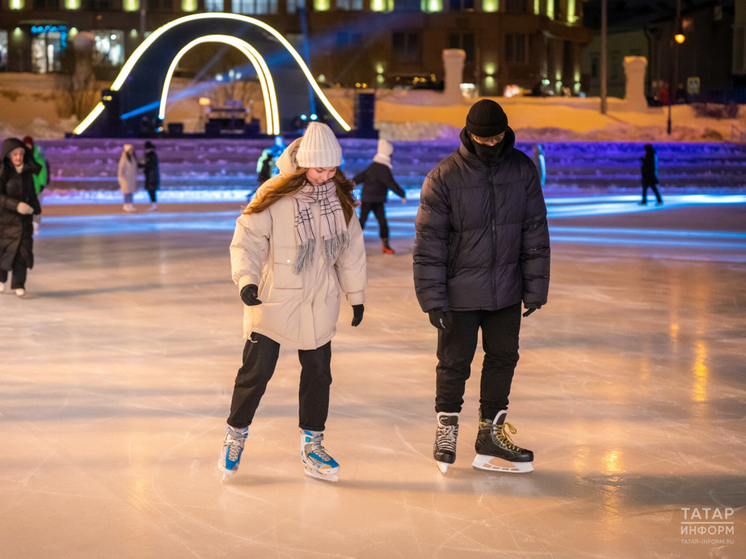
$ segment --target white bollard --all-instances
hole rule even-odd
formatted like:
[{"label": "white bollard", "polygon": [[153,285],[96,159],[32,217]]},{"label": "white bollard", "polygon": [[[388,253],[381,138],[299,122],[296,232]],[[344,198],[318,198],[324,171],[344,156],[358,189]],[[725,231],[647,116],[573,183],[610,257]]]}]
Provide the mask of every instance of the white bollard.
[{"label": "white bollard", "polygon": [[463,71],[466,54],[464,50],[458,49],[444,49],[442,55],[444,66],[444,101],[446,105],[450,105],[463,104],[465,101],[460,87],[463,77]]},{"label": "white bollard", "polygon": [[643,112],[648,112],[648,106],[644,88],[646,67],[648,63],[646,57],[636,56],[628,56],[624,58],[624,64],[626,79],[626,84],[625,99],[628,111]]}]

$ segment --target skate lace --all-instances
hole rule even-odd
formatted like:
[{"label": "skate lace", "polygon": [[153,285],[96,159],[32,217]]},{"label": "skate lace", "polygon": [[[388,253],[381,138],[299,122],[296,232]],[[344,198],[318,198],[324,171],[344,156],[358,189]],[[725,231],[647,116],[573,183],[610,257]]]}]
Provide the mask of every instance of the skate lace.
[{"label": "skate lace", "polygon": [[318,456],[324,461],[329,461],[330,457],[325,448],[321,443],[322,438],[323,437],[319,436],[309,438],[309,443],[311,447],[311,452],[309,453],[314,453]]},{"label": "skate lace", "polygon": [[455,453],[456,449],[458,430],[458,425],[439,425],[437,429],[437,434],[436,436],[438,449],[442,451],[443,450],[449,451]]},{"label": "skate lace", "polygon": [[493,425],[492,429],[493,433],[497,440],[510,450],[520,452],[522,449],[516,445],[511,439],[509,435],[503,427],[507,427],[512,434],[516,434],[518,430],[511,424],[507,422],[501,425]]},{"label": "skate lace", "polygon": [[244,437],[235,437],[230,434],[227,435],[228,440],[226,441],[229,446],[228,451],[228,459],[232,461],[236,461],[244,447],[245,439]]}]

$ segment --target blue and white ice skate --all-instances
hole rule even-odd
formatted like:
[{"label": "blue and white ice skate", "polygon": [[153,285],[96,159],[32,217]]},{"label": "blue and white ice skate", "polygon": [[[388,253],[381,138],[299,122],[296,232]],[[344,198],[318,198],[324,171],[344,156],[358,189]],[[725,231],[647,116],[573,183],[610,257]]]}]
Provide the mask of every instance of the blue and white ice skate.
[{"label": "blue and white ice skate", "polygon": [[223,472],[223,481],[227,475],[232,475],[236,473],[238,469],[245,442],[248,434],[248,427],[239,430],[229,426],[226,429],[227,432],[224,440],[218,465],[219,469]]},{"label": "blue and white ice skate", "polygon": [[328,454],[322,443],[324,436],[322,432],[317,431],[301,430],[301,456],[305,472],[308,476],[327,481],[338,482],[338,478],[337,474],[340,468],[339,464]]}]

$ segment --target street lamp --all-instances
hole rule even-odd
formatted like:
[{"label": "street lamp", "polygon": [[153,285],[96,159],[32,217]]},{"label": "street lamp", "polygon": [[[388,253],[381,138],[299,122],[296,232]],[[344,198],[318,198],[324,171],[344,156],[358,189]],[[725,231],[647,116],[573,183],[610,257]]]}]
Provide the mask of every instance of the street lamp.
[{"label": "street lamp", "polygon": [[669,91],[667,132],[670,137],[672,128],[671,116],[673,103],[676,99],[678,90],[678,71],[679,53],[678,48],[675,48],[674,41],[678,44],[684,43],[685,39],[683,32],[681,13],[681,0],[677,0],[677,9],[675,27],[676,31],[671,42],[671,54],[674,59],[671,67],[673,72],[673,77],[669,84]]}]

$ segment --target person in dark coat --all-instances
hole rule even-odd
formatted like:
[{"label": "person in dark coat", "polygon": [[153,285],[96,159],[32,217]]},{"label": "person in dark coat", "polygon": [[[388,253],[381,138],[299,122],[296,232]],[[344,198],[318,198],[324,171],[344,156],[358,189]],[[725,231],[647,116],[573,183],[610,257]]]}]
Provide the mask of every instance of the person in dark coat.
[{"label": "person in dark coat", "polygon": [[158,157],[155,151],[155,147],[149,140],[144,144],[145,150],[144,163],[138,163],[138,167],[143,168],[145,177],[145,189],[148,193],[151,201],[148,211],[157,211],[157,201],[156,192],[159,188],[160,184],[160,177]]},{"label": "person in dark coat", "polygon": [[656,152],[651,144],[646,144],[644,147],[646,153],[644,157],[640,158],[641,162],[642,201],[638,204],[643,205],[647,205],[647,193],[648,187],[652,189],[656,197],[656,205],[662,205],[663,203],[661,196],[657,187],[659,183],[658,174],[658,157]]},{"label": "person in dark coat", "polygon": [[391,155],[393,151],[393,147],[387,140],[379,139],[377,153],[374,157],[372,163],[364,170],[356,175],[353,180],[357,184],[362,184],[360,215],[360,223],[363,230],[371,210],[379,223],[379,233],[382,243],[383,252],[387,254],[395,254],[389,243],[389,230],[385,213],[385,204],[387,200],[388,191],[391,190],[402,198],[402,202],[406,204],[406,193],[395,180],[391,170]]},{"label": "person in dark coat", "polygon": [[550,247],[545,204],[536,167],[529,157],[514,147],[515,136],[500,105],[490,100],[480,100],[470,109],[458,149],[438,164],[427,176],[422,187],[420,207],[416,217],[413,257],[415,291],[420,305],[438,331],[435,410],[437,414],[437,429],[434,456],[443,474],[455,459],[459,415],[480,329],[485,357],[482,369],[479,426],[474,467],[488,470],[520,472],[532,471],[533,452],[514,445],[506,428],[515,433],[514,427],[505,421],[513,375],[518,358],[518,347],[522,302],[526,309],[523,318],[546,305],[549,285]]},{"label": "person in dark coat", "polygon": [[34,176],[41,170],[33,159],[33,154],[20,139],[9,138],[4,140],[0,149],[0,292],[4,291],[8,273],[12,271],[11,289],[20,297],[25,296],[25,283],[28,269],[33,268],[34,261],[33,252],[33,224],[32,216],[40,214],[41,210],[34,186]]}]

